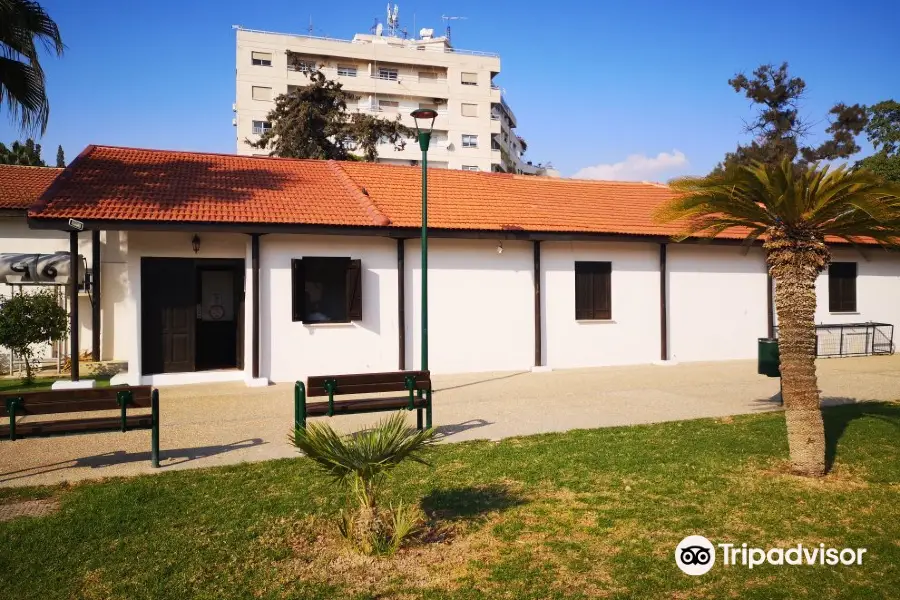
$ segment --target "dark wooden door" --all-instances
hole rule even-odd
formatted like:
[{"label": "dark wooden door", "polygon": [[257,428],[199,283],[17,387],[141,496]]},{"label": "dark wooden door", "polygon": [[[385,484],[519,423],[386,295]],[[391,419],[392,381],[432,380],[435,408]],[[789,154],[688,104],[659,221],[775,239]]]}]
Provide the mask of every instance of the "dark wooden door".
[{"label": "dark wooden door", "polygon": [[166,259],[144,258],[142,262],[142,338],[144,374],[159,373],[190,372],[195,370],[195,347],[196,307],[195,265],[192,259]]}]

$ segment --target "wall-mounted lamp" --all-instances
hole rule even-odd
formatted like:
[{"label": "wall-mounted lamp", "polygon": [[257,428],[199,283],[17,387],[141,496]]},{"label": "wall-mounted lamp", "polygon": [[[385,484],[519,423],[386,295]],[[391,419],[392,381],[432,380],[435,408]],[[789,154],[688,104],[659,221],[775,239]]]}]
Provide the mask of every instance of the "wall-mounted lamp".
[{"label": "wall-mounted lamp", "polygon": [[191,241],[192,248],[195,254],[199,253],[200,249],[200,245],[201,241],[199,235],[195,234],[194,235]]},{"label": "wall-mounted lamp", "polygon": [[502,254],[503,250],[502,240],[499,243],[498,241],[497,252],[498,254]]}]

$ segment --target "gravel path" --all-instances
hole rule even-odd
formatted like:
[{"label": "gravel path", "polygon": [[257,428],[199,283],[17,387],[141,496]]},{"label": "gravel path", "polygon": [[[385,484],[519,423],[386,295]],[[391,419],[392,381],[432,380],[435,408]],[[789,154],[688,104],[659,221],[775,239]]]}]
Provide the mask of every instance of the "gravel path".
[{"label": "gravel path", "polygon": [[[661,366],[612,367],[532,373],[486,373],[435,377],[434,423],[445,441],[492,439],[548,432],[741,414],[777,409],[778,380],[757,375],[755,360]],[[0,486],[43,485],[84,479],[132,475],[296,456],[286,437],[293,420],[292,384],[279,384],[263,388],[247,388],[241,383],[161,388],[161,469],[149,468],[149,430],[0,442]],[[819,360],[819,381],[825,402],[896,400],[900,397],[900,356]],[[377,421],[382,414],[335,417],[330,423],[348,432]]]}]

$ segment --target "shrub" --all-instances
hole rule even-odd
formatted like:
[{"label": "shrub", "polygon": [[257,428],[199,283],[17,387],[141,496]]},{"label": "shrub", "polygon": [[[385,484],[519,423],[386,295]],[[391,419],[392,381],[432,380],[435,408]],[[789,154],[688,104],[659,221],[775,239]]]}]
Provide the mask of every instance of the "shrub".
[{"label": "shrub", "polygon": [[30,384],[33,380],[32,362],[36,351],[35,345],[61,339],[68,332],[67,313],[58,303],[55,294],[49,290],[41,290],[34,293],[22,293],[3,300],[0,304],[0,345],[10,348],[24,360],[26,371],[25,382]]},{"label": "shrub", "polygon": [[421,523],[418,511],[412,506],[401,503],[384,508],[380,506],[383,489],[390,471],[406,459],[428,465],[421,454],[434,440],[434,429],[416,431],[406,426],[403,413],[398,412],[381,421],[373,428],[342,436],[335,432],[330,426],[312,423],[305,429],[297,429],[291,436],[292,443],[314,461],[340,486],[349,490],[356,505],[355,509],[340,511],[339,531],[352,546],[365,554],[393,554],[402,544],[405,539],[416,531]]}]

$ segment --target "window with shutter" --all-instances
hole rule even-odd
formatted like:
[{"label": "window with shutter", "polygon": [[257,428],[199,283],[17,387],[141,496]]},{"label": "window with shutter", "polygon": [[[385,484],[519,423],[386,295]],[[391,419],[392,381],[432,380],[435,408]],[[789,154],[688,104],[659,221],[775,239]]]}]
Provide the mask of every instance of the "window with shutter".
[{"label": "window with shutter", "polygon": [[857,262],[836,262],[830,264],[828,273],[829,279],[829,312],[857,312],[856,281],[857,275]]},{"label": "window with shutter", "polygon": [[252,86],[252,99],[257,100],[268,101],[272,99],[272,87]]},{"label": "window with shutter", "polygon": [[461,103],[461,112],[462,116],[471,117],[477,117],[477,104],[469,103]]},{"label": "window with shutter", "polygon": [[305,257],[292,260],[292,320],[307,323],[345,323],[362,319],[362,277],[361,260],[344,257]]},{"label": "window with shutter", "polygon": [[251,52],[251,59],[252,65],[259,66],[272,66],[272,53],[266,52],[257,52],[253,51],[255,52]]},{"label": "window with shutter", "polygon": [[478,84],[477,73],[461,72],[461,83],[464,85],[473,85],[473,86]]},{"label": "window with shutter", "polygon": [[589,262],[577,261],[575,265],[575,320],[611,320],[611,262]]}]

